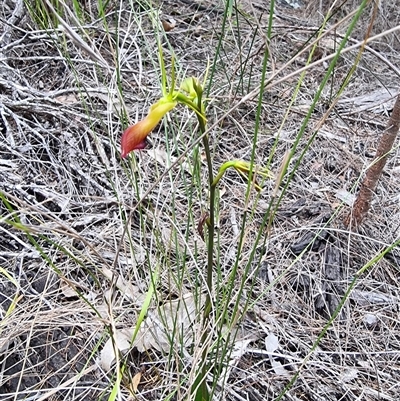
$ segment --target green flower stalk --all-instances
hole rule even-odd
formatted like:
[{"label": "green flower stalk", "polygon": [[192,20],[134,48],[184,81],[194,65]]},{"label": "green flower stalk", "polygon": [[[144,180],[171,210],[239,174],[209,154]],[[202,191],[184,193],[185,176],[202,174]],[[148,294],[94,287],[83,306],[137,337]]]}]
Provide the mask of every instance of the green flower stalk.
[{"label": "green flower stalk", "polygon": [[218,174],[214,177],[211,151],[206,126],[206,120],[202,86],[196,78],[187,78],[181,83],[179,90],[175,90],[175,84],[174,65],[172,65],[172,75],[170,89],[167,91],[167,77],[160,47],[160,57],[162,90],[163,96],[151,106],[146,117],[124,131],[121,141],[121,155],[124,159],[132,151],[146,148],[146,138],[162,119],[165,115],[180,103],[187,106],[196,113],[199,125],[198,129],[202,139],[207,165],[208,174],[209,206],[208,216],[199,223],[201,230],[203,225],[207,222],[207,294],[203,314],[203,332],[201,340],[203,347],[203,364],[196,376],[192,389],[196,401],[202,401],[211,400],[207,386],[206,378],[210,362],[208,358],[208,348],[206,344],[209,331],[208,325],[212,308],[211,296],[213,285],[212,281],[214,265],[214,249],[216,197],[216,187],[228,168],[233,168],[247,180],[252,181],[256,190],[261,191],[261,187],[255,179],[257,174],[265,179],[274,177],[268,169],[257,166],[243,160],[232,160],[225,163],[220,167]]}]

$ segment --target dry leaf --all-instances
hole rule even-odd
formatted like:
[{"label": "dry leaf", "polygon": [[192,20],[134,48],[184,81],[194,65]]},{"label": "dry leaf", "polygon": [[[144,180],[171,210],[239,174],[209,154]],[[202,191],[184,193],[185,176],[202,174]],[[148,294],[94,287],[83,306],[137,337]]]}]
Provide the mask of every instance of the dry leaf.
[{"label": "dry leaf", "polygon": [[[151,348],[163,352],[169,352],[173,346],[180,349],[183,345],[187,347],[191,345],[197,326],[193,324],[196,316],[197,307],[194,298],[192,294],[188,294],[179,299],[173,300],[154,310],[148,312],[146,319],[142,323],[134,341],[131,340],[135,331],[135,327],[126,328],[118,331],[114,335],[116,348],[122,353],[134,347],[140,352],[144,352]],[[101,365],[105,370],[109,370],[115,358],[115,351],[111,337],[106,343],[101,353],[100,361]],[[172,339],[171,333],[175,333]]]},{"label": "dry leaf", "polygon": [[[149,311],[147,317],[140,327],[138,335],[133,344],[137,348],[140,353],[152,348],[159,351],[168,352],[172,346],[182,346],[180,345],[190,346],[193,340],[193,322],[195,319],[196,309],[196,304],[192,294],[188,294],[179,299],[168,302],[159,308],[153,311]],[[172,340],[171,333],[175,333]],[[174,344],[170,344],[173,339]]]},{"label": "dry leaf", "polygon": [[349,368],[351,369],[347,369],[341,374],[341,378],[342,382],[346,383],[351,382],[351,381],[356,379],[359,375],[359,371],[357,369]]},{"label": "dry leaf", "polygon": [[79,101],[79,99],[73,94],[67,94],[69,95],[64,95],[56,96],[55,99],[56,101],[65,105],[69,105],[78,103]]},{"label": "dry leaf", "polygon": [[280,376],[287,376],[288,374],[288,373],[284,368],[280,362],[274,359],[270,356],[270,361],[273,369],[275,373],[276,374]]},{"label": "dry leaf", "polygon": [[[274,333],[269,333],[265,341],[267,351],[272,354],[273,353],[277,350],[279,349],[279,342],[278,337],[273,334]],[[276,374],[280,376],[287,376],[288,372],[285,370],[280,361],[276,360],[272,355],[269,355],[271,365],[275,373]]]},{"label": "dry leaf", "polygon": [[257,340],[257,336],[252,336],[252,337],[235,341],[232,351],[230,354],[230,358],[224,372],[221,372],[220,379],[217,384],[222,387],[220,388],[225,388],[229,378],[232,371],[238,364],[243,356],[247,353],[248,347],[250,343]]},{"label": "dry leaf", "polygon": [[131,388],[134,393],[136,393],[141,380],[142,374],[143,373],[139,372],[133,377],[132,381]]},{"label": "dry leaf", "polygon": [[279,347],[279,341],[277,337],[272,333],[270,333],[267,337],[265,341],[267,351],[271,353],[274,353]]},{"label": "dry leaf", "polygon": [[60,288],[61,291],[65,298],[73,298],[78,297],[78,294],[76,288],[74,288],[72,283],[66,283],[65,281],[61,281]]},{"label": "dry leaf", "polygon": [[[160,147],[158,147],[147,150],[147,154],[153,159],[166,168],[169,168],[172,164],[176,162],[177,159],[178,158],[167,154],[166,150]],[[184,170],[190,174],[192,174],[192,170],[190,166],[187,162],[181,162],[179,165],[183,167]]]},{"label": "dry leaf", "polygon": [[[122,294],[126,296],[131,300],[132,300],[135,305],[141,307],[146,297],[147,296],[140,291],[139,287],[135,286],[130,282],[124,280],[120,275],[117,280],[116,287],[120,290]],[[111,281],[113,278],[113,274],[111,270],[104,266],[103,265],[102,271],[105,277]]]},{"label": "dry leaf", "polygon": [[159,147],[156,148],[154,148],[147,150],[147,154],[156,161],[167,168],[169,167],[170,163],[170,161],[173,162],[175,158],[171,157],[171,161],[168,157],[168,156],[167,152],[163,149]]},{"label": "dry leaf", "polygon": [[[113,342],[111,338],[106,342],[100,354],[100,363],[104,370],[109,371],[111,366],[115,359],[115,354]],[[120,352],[123,353],[129,350],[133,331],[132,329],[123,329],[117,331],[114,336],[115,345]]]},{"label": "dry leaf", "polygon": [[348,205],[349,206],[353,206],[356,197],[355,194],[353,194],[349,192],[344,189],[339,189],[338,191],[337,189],[335,196],[344,203]]},{"label": "dry leaf", "polygon": [[175,19],[171,18],[169,18],[161,20],[163,28],[164,28],[165,32],[169,32],[170,31],[176,27],[176,23],[177,23]]},{"label": "dry leaf", "polygon": [[380,88],[373,92],[369,92],[365,94],[356,97],[348,98],[341,98],[338,103],[339,107],[343,108],[342,114],[357,114],[366,111],[370,111],[376,113],[381,113],[393,109],[396,98],[398,92],[398,88]]}]

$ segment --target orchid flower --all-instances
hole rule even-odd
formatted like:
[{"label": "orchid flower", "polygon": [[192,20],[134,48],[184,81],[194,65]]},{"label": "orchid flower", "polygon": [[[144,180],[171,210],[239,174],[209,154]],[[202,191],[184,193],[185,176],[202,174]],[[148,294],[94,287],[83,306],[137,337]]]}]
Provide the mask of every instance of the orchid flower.
[{"label": "orchid flower", "polygon": [[139,149],[144,149],[146,145],[146,138],[150,133],[158,124],[165,115],[176,106],[177,102],[171,98],[167,97],[164,97],[150,107],[149,112],[145,119],[142,120],[132,126],[128,127],[123,133],[121,141],[121,155],[124,159],[131,151]]},{"label": "orchid flower", "polygon": [[168,93],[163,87],[164,96],[157,102],[150,107],[148,114],[144,119],[129,127],[123,133],[121,143],[121,155],[124,159],[132,150],[144,149],[146,145],[146,138],[155,127],[156,127],[163,117],[179,103],[184,104],[193,110],[205,120],[204,113],[204,107],[202,103],[199,99],[202,93],[202,89],[195,78],[188,78],[184,80],[179,92],[172,90]]},{"label": "orchid flower", "polygon": [[152,130],[156,127],[163,117],[179,103],[184,104],[194,111],[205,120],[204,106],[201,98],[203,90],[201,86],[195,78],[186,78],[182,83],[179,90],[174,90],[175,84],[174,64],[172,60],[172,75],[170,89],[167,91],[167,80],[165,67],[162,55],[162,50],[160,46],[159,53],[160,51],[161,81],[162,91],[163,97],[157,102],[150,107],[148,114],[144,119],[129,127],[123,133],[121,143],[121,155],[124,159],[132,150],[144,149],[146,145],[146,139]]},{"label": "orchid flower", "polygon": [[[231,167],[233,168],[242,176],[247,180],[252,180],[254,174],[258,174],[265,179],[268,178],[274,178],[273,174],[268,168],[264,167],[259,167],[248,162],[241,160],[230,160],[221,166],[218,173],[215,177],[212,185],[217,185],[219,181],[222,177],[227,169]],[[257,191],[261,191],[262,187],[254,179],[254,186]]]}]

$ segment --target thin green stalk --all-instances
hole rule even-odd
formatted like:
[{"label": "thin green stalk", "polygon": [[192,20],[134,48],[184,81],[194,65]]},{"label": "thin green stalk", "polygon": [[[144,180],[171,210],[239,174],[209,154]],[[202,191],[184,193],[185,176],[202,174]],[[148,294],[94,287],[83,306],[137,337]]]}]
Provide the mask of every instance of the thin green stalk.
[{"label": "thin green stalk", "polygon": [[[206,319],[207,320],[211,311],[211,301],[212,283],[212,279],[214,256],[214,242],[215,220],[215,206],[216,188],[216,184],[213,183],[214,179],[212,168],[212,164],[210,148],[209,144],[208,135],[205,135],[203,139],[203,144],[205,151],[206,156],[209,179],[209,188],[210,192],[209,197],[209,218],[207,219],[208,233],[207,254],[208,252],[207,263],[207,294],[204,313],[204,323]],[[201,134],[204,134],[205,130],[200,126]]]},{"label": "thin green stalk", "polygon": [[197,391],[195,400],[209,400],[209,394],[207,388],[206,378],[208,367],[207,361],[208,351],[205,345],[209,330],[207,330],[212,303],[211,301],[212,287],[213,282],[212,277],[213,273],[214,253],[215,214],[216,183],[214,183],[214,177],[212,165],[212,160],[208,135],[203,135],[206,131],[206,127],[202,106],[202,99],[199,95],[198,102],[199,113],[196,113],[198,118],[200,134],[203,136],[203,144],[206,156],[208,173],[209,187],[209,216],[207,220],[208,233],[207,252],[207,293],[203,317],[201,342],[203,346],[202,357],[202,362],[203,362],[200,374],[197,378],[196,382],[199,386],[198,393]]}]

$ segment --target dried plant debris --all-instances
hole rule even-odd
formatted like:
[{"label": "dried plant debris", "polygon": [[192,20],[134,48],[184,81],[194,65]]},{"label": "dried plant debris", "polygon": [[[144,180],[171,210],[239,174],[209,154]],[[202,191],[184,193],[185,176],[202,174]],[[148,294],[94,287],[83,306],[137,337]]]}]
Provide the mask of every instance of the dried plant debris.
[{"label": "dried plant debris", "polygon": [[[206,223],[207,176],[202,173],[203,154],[187,146],[195,141],[191,115],[178,108],[176,119],[167,117],[168,131],[158,127],[151,136],[152,145],[127,164],[121,161],[119,141],[124,126],[141,119],[150,104],[160,97],[155,31],[145,2],[108,2],[104,17],[99,18],[98,2],[44,2],[80,6],[83,15],[65,12],[60,19],[46,21],[56,29],[50,33],[33,21],[25,5],[42,2],[3,0],[0,5],[0,400],[108,400],[115,381],[115,370],[127,363],[119,396],[121,400],[181,400],[190,384],[192,368],[202,359],[192,351],[199,337],[203,303],[199,299],[204,278]],[[400,250],[395,247],[361,277],[316,349],[311,352],[318,337],[337,309],[357,272],[400,236],[398,139],[376,188],[370,212],[357,233],[351,233],[342,225],[343,215],[352,207],[362,174],[374,159],[380,130],[386,126],[398,89],[399,42],[395,32],[367,45],[358,68],[336,107],[317,134],[313,131],[354,62],[354,53],[342,53],[322,102],[318,104],[289,167],[290,172],[303,150],[305,154],[255,253],[252,248],[272,198],[275,202],[287,180],[274,190],[275,183],[266,183],[263,192],[245,201],[246,183],[229,173],[221,181],[217,231],[220,269],[216,275],[221,288],[235,267],[237,283],[244,278],[243,292],[236,287],[227,307],[236,325],[230,328],[221,323],[220,339],[230,351],[222,365],[208,372],[209,383],[219,369],[215,400],[275,400],[298,371],[298,378],[282,399],[320,401],[397,400],[400,377]],[[319,43],[313,61],[322,61],[306,74],[297,99],[289,110],[299,68],[306,66],[307,56],[299,52],[319,26],[330,2],[282,1],[275,3],[273,35],[269,42],[265,38],[269,16],[269,1],[232,2],[232,18],[226,26],[213,76],[208,115],[211,124],[260,84],[264,53],[269,55],[267,78],[294,57],[277,84],[263,94],[255,162],[261,165],[270,160],[272,171],[277,174],[284,158],[293,145],[327,65],[321,60],[334,52],[344,33],[342,25],[329,32]],[[227,3],[195,0],[154,1],[167,67],[174,51],[181,75],[204,77],[214,58]],[[216,169],[228,159],[251,158],[257,103],[250,101],[241,104],[210,132]],[[381,2],[375,33],[400,25],[400,14],[395,2]],[[348,1],[333,10],[328,26],[354,10],[355,2]],[[136,327],[151,282],[158,297],[153,298],[141,326]],[[351,40],[363,39],[364,18]],[[247,212],[246,234],[241,241],[242,216]],[[250,305],[248,312],[239,319],[240,312]],[[158,281],[151,280],[160,267]],[[209,341],[217,341],[215,330]],[[233,310],[238,295],[238,310]],[[171,335],[179,327],[179,336]]]},{"label": "dried plant debris", "polygon": [[158,308],[150,310],[147,315],[145,320],[139,326],[127,327],[117,331],[113,335],[105,344],[101,353],[101,357],[100,362],[104,369],[108,371],[115,359],[115,351],[125,353],[129,350],[135,348],[142,353],[152,349],[164,353],[170,353],[174,350],[180,352],[184,351],[188,354],[187,348],[191,345],[196,334],[200,329],[193,324],[196,320],[196,310],[198,310],[198,306],[192,294],[188,294],[181,299],[177,299],[166,303]]}]

